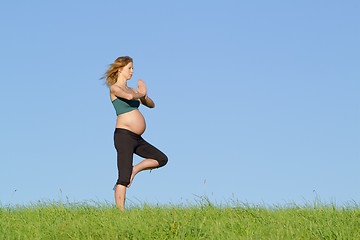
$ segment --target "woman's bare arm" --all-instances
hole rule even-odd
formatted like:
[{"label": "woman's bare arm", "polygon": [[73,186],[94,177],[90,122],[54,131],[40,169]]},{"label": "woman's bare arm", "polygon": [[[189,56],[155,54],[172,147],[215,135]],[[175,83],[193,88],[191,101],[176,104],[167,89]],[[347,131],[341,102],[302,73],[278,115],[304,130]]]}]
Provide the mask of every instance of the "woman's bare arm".
[{"label": "woman's bare arm", "polygon": [[150,99],[147,95],[141,98],[140,99],[141,103],[146,106],[150,108],[154,108],[155,106],[155,104],[151,98]]},{"label": "woman's bare arm", "polygon": [[145,96],[145,94],[143,93],[138,92],[131,89],[132,90],[128,90],[119,86],[115,85],[111,85],[113,86],[110,86],[110,92],[114,94],[115,96],[123,98],[129,100],[139,99]]}]

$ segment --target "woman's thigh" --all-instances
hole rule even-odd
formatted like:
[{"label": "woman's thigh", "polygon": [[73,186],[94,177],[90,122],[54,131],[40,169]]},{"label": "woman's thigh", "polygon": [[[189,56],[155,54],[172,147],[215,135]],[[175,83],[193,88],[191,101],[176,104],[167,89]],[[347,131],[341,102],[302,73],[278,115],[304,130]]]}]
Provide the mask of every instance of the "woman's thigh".
[{"label": "woman's thigh", "polygon": [[168,159],[166,155],[161,151],[143,139],[142,139],[138,141],[138,145],[135,150],[135,153],[141,157],[149,159],[153,159],[158,161],[159,163],[159,167],[166,165],[166,164],[168,161]]},{"label": "woman's thigh", "polygon": [[126,186],[130,183],[130,178],[132,173],[133,157],[134,150],[137,144],[137,141],[131,138],[131,136],[125,134],[121,134],[115,133],[114,137],[114,141],[115,147],[117,151],[117,159],[118,175],[118,179],[117,184],[120,184]]}]

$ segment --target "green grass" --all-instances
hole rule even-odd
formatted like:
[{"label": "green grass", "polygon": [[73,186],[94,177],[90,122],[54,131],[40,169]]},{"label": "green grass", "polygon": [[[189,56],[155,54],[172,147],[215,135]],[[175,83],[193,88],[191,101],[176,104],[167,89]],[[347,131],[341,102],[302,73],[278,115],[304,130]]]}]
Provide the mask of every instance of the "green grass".
[{"label": "green grass", "polygon": [[164,205],[158,206],[146,204],[132,205],[123,213],[118,211],[112,203],[78,203],[40,202],[26,206],[0,206],[0,239],[360,239],[360,206],[354,203],[339,207],[334,204],[323,204],[317,201],[311,204],[307,203],[301,206],[295,204],[270,206],[253,205],[234,201],[224,206],[212,204],[206,197],[201,197],[199,201],[183,205]]}]

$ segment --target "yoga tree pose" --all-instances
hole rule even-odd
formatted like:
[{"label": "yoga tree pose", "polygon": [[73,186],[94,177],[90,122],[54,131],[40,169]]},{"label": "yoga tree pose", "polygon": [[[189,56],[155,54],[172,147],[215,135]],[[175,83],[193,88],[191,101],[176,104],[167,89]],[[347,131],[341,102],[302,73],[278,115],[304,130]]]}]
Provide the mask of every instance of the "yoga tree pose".
[{"label": "yoga tree pose", "polygon": [[[127,82],[131,79],[133,72],[133,58],[126,56],[117,58],[101,79],[106,79],[106,83],[110,89],[110,98],[117,114],[117,118],[114,135],[114,143],[117,153],[118,178],[115,187],[115,201],[118,208],[124,212],[125,202],[126,188],[129,188],[136,174],[144,170],[152,169],[162,167],[167,163],[168,159],[166,155],[155,147],[150,144],[141,137],[146,128],[145,120],[138,107],[142,104],[150,108],[156,107],[153,101],[148,95],[145,83],[140,78],[138,81],[138,86],[136,90],[127,86]],[[133,155],[134,153],[145,159],[133,167]]]}]

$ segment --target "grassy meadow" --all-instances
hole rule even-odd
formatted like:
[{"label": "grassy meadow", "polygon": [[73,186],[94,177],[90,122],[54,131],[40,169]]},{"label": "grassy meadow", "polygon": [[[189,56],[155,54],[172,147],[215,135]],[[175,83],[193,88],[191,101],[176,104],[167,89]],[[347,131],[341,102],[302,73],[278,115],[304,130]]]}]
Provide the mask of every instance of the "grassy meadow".
[{"label": "grassy meadow", "polygon": [[323,204],[317,201],[299,206],[295,204],[267,206],[255,205],[233,201],[227,205],[214,205],[205,196],[195,203],[183,205],[157,205],[143,204],[128,206],[126,212],[119,212],[113,203],[86,203],[39,202],[23,206],[0,206],[0,239],[360,239],[360,207],[355,203],[338,206],[334,204]]}]

